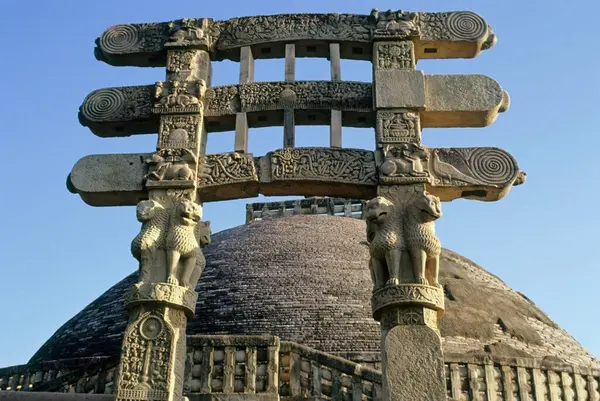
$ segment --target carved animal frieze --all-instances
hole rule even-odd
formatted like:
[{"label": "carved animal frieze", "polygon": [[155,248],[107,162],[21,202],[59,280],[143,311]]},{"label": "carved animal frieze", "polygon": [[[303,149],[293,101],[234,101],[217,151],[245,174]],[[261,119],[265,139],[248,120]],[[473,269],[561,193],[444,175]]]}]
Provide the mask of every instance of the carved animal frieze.
[{"label": "carved animal frieze", "polygon": [[157,181],[194,181],[195,177],[195,172],[194,170],[197,159],[194,153],[188,149],[167,149],[158,150],[145,160],[149,167],[148,173],[145,178],[147,185]]},{"label": "carved animal frieze", "polygon": [[366,185],[377,182],[375,163],[373,152],[354,149],[310,148],[286,148],[269,153],[272,180],[305,180],[328,181],[344,183],[354,183]]},{"label": "carved animal frieze", "polygon": [[[398,11],[381,11],[373,10],[370,15],[350,14],[297,14],[258,16],[235,18],[225,21],[216,21],[199,18],[191,18],[172,22],[143,24],[127,24],[112,26],[99,37],[96,53],[99,59],[117,65],[160,65],[158,60],[149,58],[147,54],[158,53],[175,46],[196,46],[210,50],[216,60],[229,59],[238,60],[239,55],[231,50],[244,46],[273,43],[286,43],[298,41],[314,41],[366,43],[376,39],[410,38],[417,42],[422,41],[436,48],[438,41],[467,42],[465,48],[455,47],[454,52],[445,53],[442,47],[435,53],[427,53],[426,57],[473,57],[480,51],[491,47],[495,42],[495,35],[484,19],[472,12],[451,12],[433,13]],[[478,45],[473,49],[472,42]],[[360,54],[353,56],[360,58]]]},{"label": "carved animal frieze", "polygon": [[197,298],[197,294],[193,288],[165,283],[141,282],[130,289],[125,298],[125,303],[128,308],[144,303],[152,302],[168,304],[178,308],[183,308],[190,319],[194,317]]},{"label": "carved animal frieze", "polygon": [[401,284],[399,285],[385,286],[374,291],[371,299],[373,315],[376,320],[380,320],[383,311],[391,306],[401,306],[406,307],[417,306],[424,306],[441,312],[444,308],[444,294],[443,290],[439,288],[421,284]]},{"label": "carved animal frieze", "polygon": [[174,80],[165,82],[158,81],[155,86],[155,102],[152,111],[155,113],[198,113],[203,112],[204,106],[203,100],[207,87],[205,80],[191,81],[182,81]]},{"label": "carved animal frieze", "polygon": [[380,166],[381,182],[396,181],[400,178],[403,183],[414,182],[429,182],[429,173],[427,167],[427,163],[429,154],[426,148],[412,143],[404,143],[397,146],[386,149],[384,162]]},{"label": "carved animal frieze", "polygon": [[167,280],[168,283],[182,286],[193,289],[196,283],[191,284],[191,278],[196,276],[195,272],[197,259],[200,248],[196,234],[196,227],[202,216],[202,207],[198,204],[189,200],[183,200],[177,204],[171,214],[170,225],[166,240]]}]

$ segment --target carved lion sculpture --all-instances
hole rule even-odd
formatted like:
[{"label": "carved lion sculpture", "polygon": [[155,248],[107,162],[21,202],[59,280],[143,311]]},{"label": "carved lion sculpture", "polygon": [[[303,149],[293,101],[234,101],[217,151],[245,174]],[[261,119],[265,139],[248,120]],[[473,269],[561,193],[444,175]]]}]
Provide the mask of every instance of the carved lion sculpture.
[{"label": "carved lion sculpture", "polygon": [[401,260],[402,253],[405,248],[403,234],[402,217],[398,210],[392,202],[386,198],[382,197],[376,197],[368,202],[365,207],[365,215],[367,222],[367,240],[369,244],[370,260],[369,264],[374,284],[374,290],[382,287],[386,284],[399,284]]},{"label": "carved lion sculpture", "polygon": [[439,198],[424,191],[417,191],[406,207],[404,221],[404,232],[407,249],[411,257],[413,271],[416,283],[423,284],[429,284],[433,286],[439,286],[438,275],[439,277],[439,259],[441,251],[441,245],[439,240],[435,233],[435,226],[434,221],[442,216],[441,207],[441,203]]},{"label": "carved lion sculpture", "polygon": [[[194,270],[190,272],[189,277],[183,276],[181,277],[180,284],[193,290],[195,287],[206,265],[206,260],[201,249],[198,252]],[[201,248],[203,248],[211,243],[211,230],[210,221],[203,222],[201,221],[197,223],[196,232],[196,237]]]},{"label": "carved lion sculpture", "polygon": [[168,229],[169,219],[168,212],[157,202],[153,200],[144,200],[138,203],[136,210],[137,219],[142,223],[142,228],[131,244],[131,253],[139,261],[139,281],[144,283],[149,277],[149,271],[153,257],[149,253],[159,248],[163,248],[165,244],[165,237]]},{"label": "carved lion sculpture", "polygon": [[202,209],[200,205],[194,202],[188,200],[184,200],[175,207],[171,215],[170,228],[166,240],[167,278],[167,282],[176,285],[189,285],[190,279],[193,275],[200,249],[195,233],[196,227],[202,216]]},{"label": "carved lion sculpture", "polygon": [[157,181],[166,180],[194,180],[194,172],[188,164],[189,161],[193,161],[193,155],[189,156],[182,156],[179,161],[169,161],[160,154],[154,153],[146,162],[149,166],[154,167],[154,171],[149,172],[146,177],[147,180],[153,180]]}]

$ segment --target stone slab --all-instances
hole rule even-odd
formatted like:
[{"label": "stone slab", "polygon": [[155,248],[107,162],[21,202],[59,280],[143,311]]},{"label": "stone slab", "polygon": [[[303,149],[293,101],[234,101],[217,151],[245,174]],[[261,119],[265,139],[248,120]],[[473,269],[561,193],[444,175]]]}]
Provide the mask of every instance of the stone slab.
[{"label": "stone slab", "polygon": [[446,399],[446,381],[444,371],[444,363],[440,336],[432,329],[424,325],[412,326],[401,325],[392,328],[387,333],[383,333],[382,346],[382,364],[383,368],[382,401],[437,401]]},{"label": "stone slab", "polygon": [[[280,15],[243,17],[222,21],[207,19],[208,26],[201,31],[210,44],[209,51],[213,60],[240,60],[240,47],[251,46],[255,58],[284,58],[286,43],[301,42],[296,52],[297,57],[327,57],[329,52],[328,44],[332,42],[340,43],[340,58],[371,60],[370,44],[376,36],[386,36],[386,32],[380,32],[382,19],[375,14],[288,14]],[[471,12],[460,11],[436,13],[403,13],[410,17],[408,32],[389,32],[395,37],[408,37],[415,42],[416,56],[422,58],[472,58],[495,44],[495,36],[491,28],[481,16]],[[95,53],[97,59],[116,66],[134,66],[149,67],[166,66],[166,44],[171,36],[170,22],[116,25],[108,29],[98,38]],[[189,18],[189,22],[198,28],[203,27],[203,18]],[[386,12],[377,12],[381,16],[385,16]],[[180,21],[172,21],[178,26]]]},{"label": "stone slab", "polygon": [[[262,157],[232,153],[206,155],[204,160],[205,170],[200,176],[198,195],[205,202],[251,197],[261,194],[272,196],[296,195],[301,196],[326,196],[363,199],[375,197],[378,183],[377,157],[375,152],[357,149],[315,148],[288,148],[270,152]],[[486,201],[494,201],[503,198],[517,182],[520,172],[517,164],[510,154],[498,148],[442,148],[429,150],[435,163],[427,168],[431,177],[426,185],[428,191],[446,201],[462,198]],[[148,198],[142,182],[147,170],[143,162],[150,154],[87,155],[76,163],[68,181],[69,191],[79,194],[86,203],[93,206],[108,206],[135,205],[139,200]]]},{"label": "stone slab", "polygon": [[[343,112],[342,126],[374,127],[372,85],[368,83],[344,81],[297,81],[293,82],[260,82],[207,88],[206,97],[205,117],[208,132],[235,130],[236,113],[247,112],[248,127],[282,126],[283,120],[283,109],[296,109],[296,125],[330,125],[330,114],[317,112],[321,110],[339,110]],[[499,113],[508,110],[509,100],[508,95],[494,79],[481,75],[424,75],[425,103],[420,100],[410,101],[416,105],[424,105],[421,115],[422,128],[435,127],[482,127],[491,124]],[[154,99],[154,86],[148,86],[104,88],[94,91],[87,96],[80,107],[79,120],[95,134],[102,137],[119,137],[155,133],[158,128],[158,117],[151,112]]]},{"label": "stone slab", "polygon": [[374,69],[375,95],[375,108],[379,109],[386,108],[398,108],[423,109],[426,104],[426,96],[424,76],[423,71],[403,70],[392,70]]}]

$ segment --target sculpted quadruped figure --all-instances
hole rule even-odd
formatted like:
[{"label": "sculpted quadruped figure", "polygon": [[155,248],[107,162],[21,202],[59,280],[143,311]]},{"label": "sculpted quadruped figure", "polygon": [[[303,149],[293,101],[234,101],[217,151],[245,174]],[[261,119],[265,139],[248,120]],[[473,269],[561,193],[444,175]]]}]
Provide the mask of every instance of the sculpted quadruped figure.
[{"label": "sculpted quadruped figure", "polygon": [[403,144],[389,150],[386,160],[383,162],[380,168],[383,174],[390,177],[397,176],[427,177],[428,174],[424,167],[423,162],[428,160],[428,153],[425,148],[412,144]]},{"label": "sculpted quadruped figure", "polygon": [[402,253],[405,248],[405,243],[402,232],[403,228],[400,211],[389,199],[379,196],[369,201],[365,207],[365,216],[367,223],[367,240],[369,244],[369,250],[371,257],[369,262],[375,289],[380,288],[387,284],[399,284],[400,270]]},{"label": "sculpted quadruped figure", "polygon": [[153,200],[144,200],[138,203],[136,210],[137,219],[142,223],[142,228],[131,244],[131,253],[139,261],[139,282],[145,282],[149,277],[149,271],[153,257],[152,253],[159,248],[164,247],[165,237],[168,229],[169,217],[167,210],[160,204]]},{"label": "sculpted quadruped figure", "polygon": [[200,205],[194,202],[187,200],[182,200],[174,209],[171,215],[170,228],[166,240],[167,282],[171,284],[180,285],[190,287],[190,280],[195,270],[200,247],[195,234],[197,224],[202,219],[202,209]]},{"label": "sculpted quadruped figure", "polygon": [[406,247],[411,257],[412,268],[416,283],[423,284],[427,284],[440,287],[438,280],[439,272],[439,259],[441,251],[441,245],[439,240],[435,233],[435,226],[434,221],[438,219],[442,216],[440,199],[426,191],[416,190],[414,195],[407,205],[403,222]]}]

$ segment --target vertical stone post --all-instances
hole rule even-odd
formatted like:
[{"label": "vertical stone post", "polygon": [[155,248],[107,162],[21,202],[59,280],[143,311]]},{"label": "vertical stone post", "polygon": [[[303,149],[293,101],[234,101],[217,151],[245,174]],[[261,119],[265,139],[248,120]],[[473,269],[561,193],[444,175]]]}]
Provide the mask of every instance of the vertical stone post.
[{"label": "vertical stone post", "polygon": [[210,40],[205,34],[208,20],[185,19],[171,24],[171,36],[167,44],[167,81],[156,82],[154,112],[160,116],[157,150],[146,162],[149,168],[144,182],[150,198],[139,202],[136,216],[142,224],[141,230],[132,243],[132,254],[139,262],[139,280],[127,294],[126,303],[130,318],[124,335],[115,397],[120,401],[144,400],[165,401],[180,401],[183,397],[183,381],[186,352],[186,320],[194,317],[197,295],[194,290],[205,263],[201,248],[210,242],[210,222],[202,222],[202,207],[197,195],[197,178],[203,163],[202,153],[206,143],[206,132],[203,120],[205,90],[210,83],[211,69],[209,52]]},{"label": "vertical stone post", "polygon": [[411,17],[400,12],[393,12],[395,18],[402,17],[402,24],[388,25],[390,11],[373,16],[373,72],[376,125],[377,158],[380,178],[377,197],[366,204],[364,215],[367,221],[367,236],[371,256],[370,267],[374,285],[372,300],[373,317],[381,323],[382,340],[381,344],[383,373],[382,394],[384,401],[440,401],[446,399],[443,357],[437,321],[444,309],[444,293],[438,282],[440,243],[435,234],[434,221],[441,216],[440,200],[427,192],[425,186],[430,181],[427,169],[427,150],[421,146],[420,112],[425,106],[425,86],[423,73],[415,69],[416,64],[413,40],[414,28]]},{"label": "vertical stone post", "polygon": [[[289,106],[284,109],[284,134],[283,147],[295,147],[295,110]],[[295,82],[295,44],[286,44],[285,51],[285,82]]]}]

